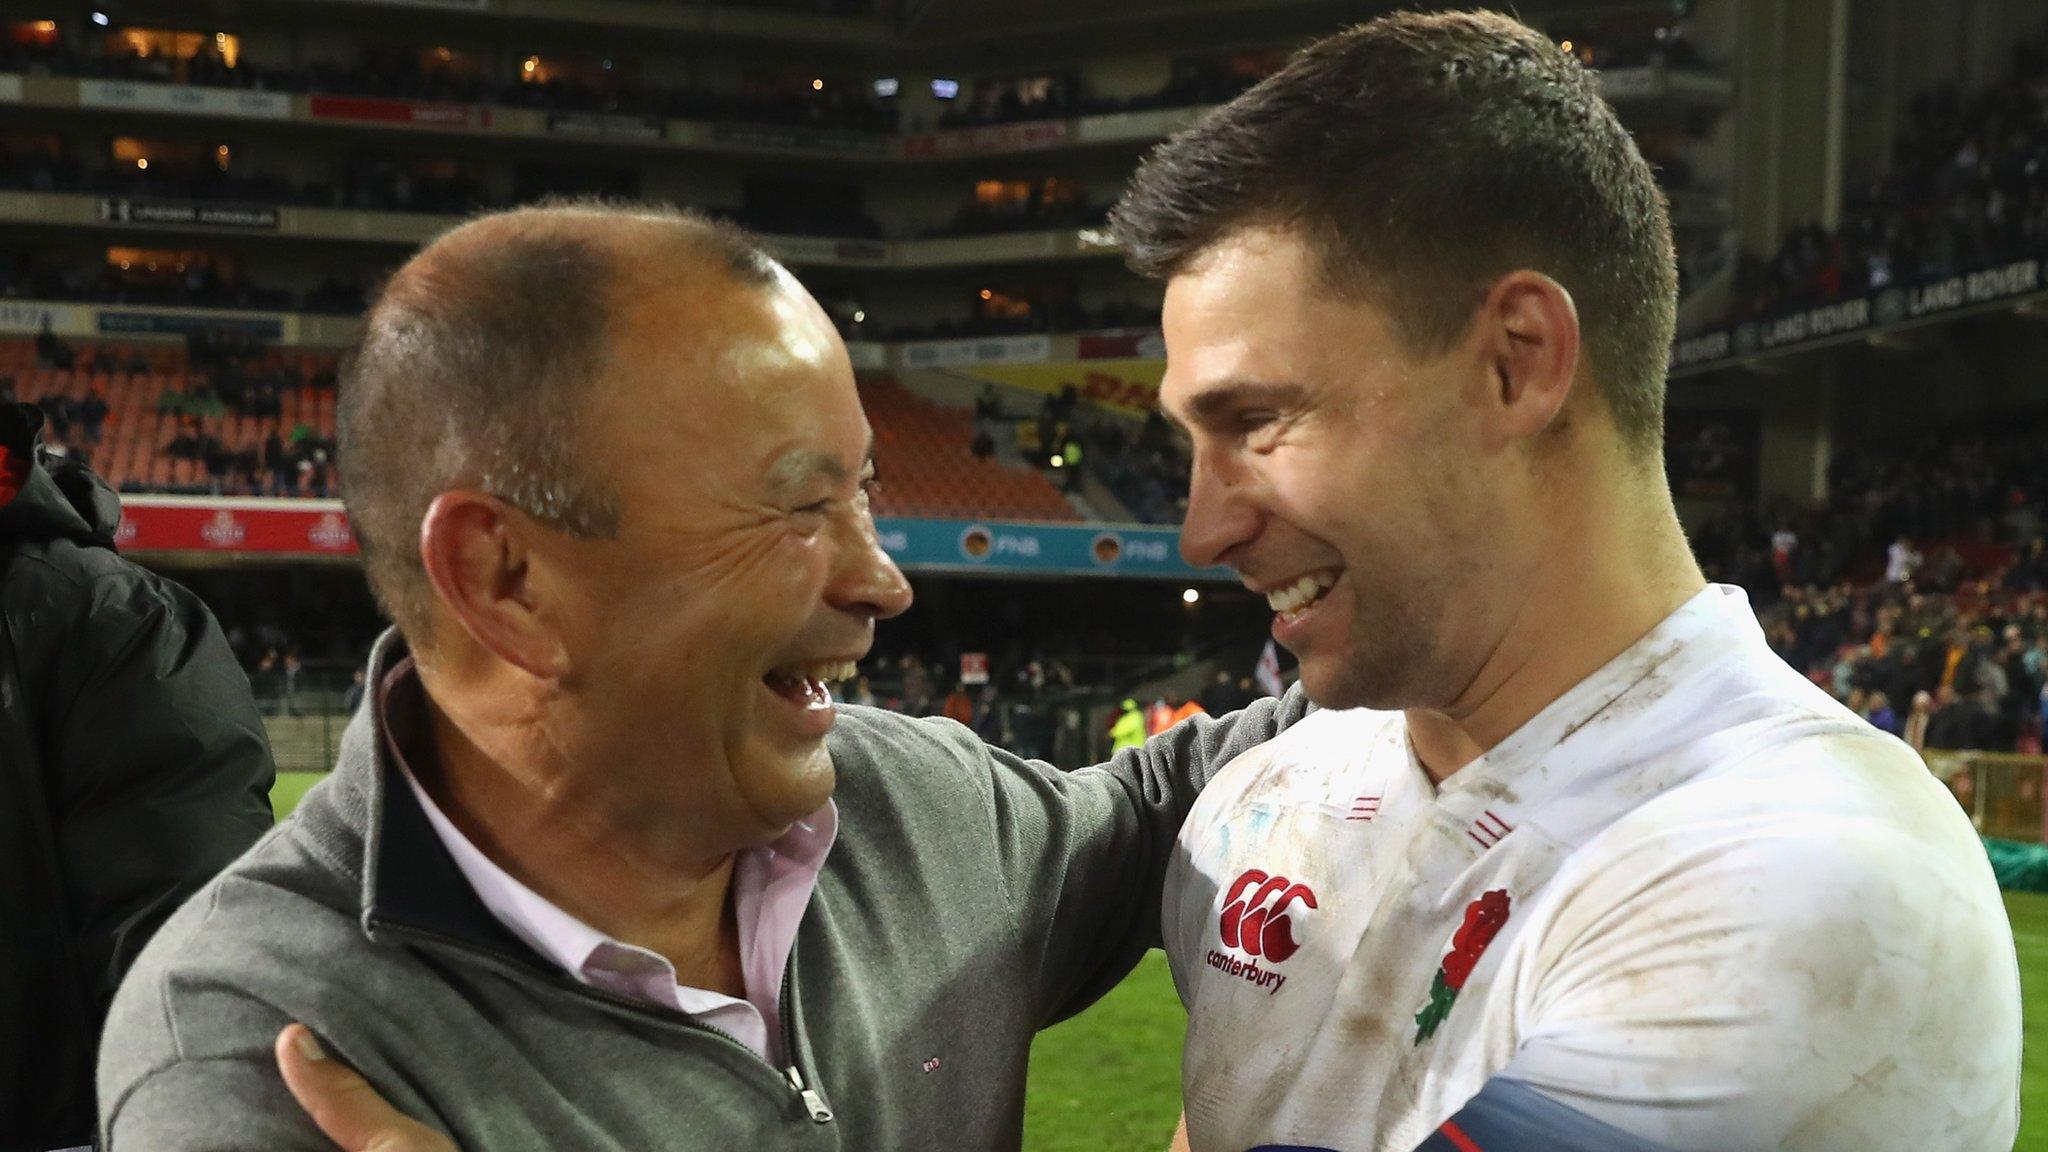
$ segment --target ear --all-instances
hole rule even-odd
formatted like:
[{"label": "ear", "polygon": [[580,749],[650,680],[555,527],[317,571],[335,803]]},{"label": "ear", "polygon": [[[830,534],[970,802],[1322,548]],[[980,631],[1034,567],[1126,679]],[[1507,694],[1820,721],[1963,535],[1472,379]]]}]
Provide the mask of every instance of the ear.
[{"label": "ear", "polygon": [[422,522],[418,546],[428,577],[447,611],[480,646],[504,662],[542,679],[557,678],[567,670],[567,653],[540,613],[531,572],[531,534],[539,529],[526,516],[500,500],[476,491],[446,491],[434,500]]},{"label": "ear", "polygon": [[1554,279],[1532,270],[1518,270],[1503,277],[1490,288],[1478,314],[1495,370],[1496,400],[1503,418],[1502,433],[1510,439],[1534,439],[1556,420],[1571,392],[1579,362],[1580,328],[1574,301],[1567,290]]}]

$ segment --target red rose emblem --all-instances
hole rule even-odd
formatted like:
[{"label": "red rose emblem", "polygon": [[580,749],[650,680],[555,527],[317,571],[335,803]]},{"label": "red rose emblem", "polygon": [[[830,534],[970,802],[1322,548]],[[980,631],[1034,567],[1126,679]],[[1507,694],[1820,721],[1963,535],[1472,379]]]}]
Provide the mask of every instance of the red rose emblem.
[{"label": "red rose emblem", "polygon": [[1507,920],[1509,912],[1509,898],[1505,890],[1493,890],[1485,893],[1466,908],[1463,922],[1453,938],[1451,953],[1444,958],[1442,969],[1446,982],[1452,989],[1461,989],[1486,948]]}]

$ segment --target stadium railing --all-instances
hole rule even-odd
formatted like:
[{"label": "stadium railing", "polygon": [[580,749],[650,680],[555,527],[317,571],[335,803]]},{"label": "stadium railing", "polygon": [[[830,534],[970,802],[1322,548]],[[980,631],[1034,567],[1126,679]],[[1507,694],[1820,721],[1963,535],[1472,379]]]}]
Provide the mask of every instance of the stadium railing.
[{"label": "stadium railing", "polygon": [[1927,750],[1924,755],[1931,771],[1948,785],[1983,837],[2037,844],[2048,843],[2048,772],[2048,755],[2019,753]]}]

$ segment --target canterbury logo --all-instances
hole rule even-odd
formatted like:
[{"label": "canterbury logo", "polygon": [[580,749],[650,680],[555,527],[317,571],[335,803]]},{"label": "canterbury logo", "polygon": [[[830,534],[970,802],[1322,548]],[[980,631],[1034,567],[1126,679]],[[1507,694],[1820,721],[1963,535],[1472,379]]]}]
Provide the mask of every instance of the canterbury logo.
[{"label": "canterbury logo", "polygon": [[1293,882],[1283,876],[1272,876],[1258,869],[1250,869],[1241,874],[1228,889],[1220,921],[1221,939],[1226,946],[1276,963],[1285,961],[1299,949],[1288,913],[1295,906],[1311,909],[1317,908],[1316,896],[1307,885]]}]

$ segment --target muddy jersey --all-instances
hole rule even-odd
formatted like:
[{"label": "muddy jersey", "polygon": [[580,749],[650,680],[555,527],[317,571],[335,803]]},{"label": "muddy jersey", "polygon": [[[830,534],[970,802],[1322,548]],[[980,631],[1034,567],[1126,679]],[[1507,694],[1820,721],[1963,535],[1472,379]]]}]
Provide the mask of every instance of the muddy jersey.
[{"label": "muddy jersey", "polygon": [[1496,1077],[1656,1145],[1683,1150],[1810,1149],[2004,1152],[2016,1135],[2020,1032],[2016,953],[1993,876],[1967,818],[1907,746],[1867,725],[1775,657],[1740,590],[1711,586],[1480,759],[1435,787],[1415,760],[1400,713],[1322,712],[1231,763],[1200,798],[1184,828],[1163,897],[1167,948],[1190,1021],[1182,1079],[1195,1152],[1271,1147],[1410,1152]]}]

